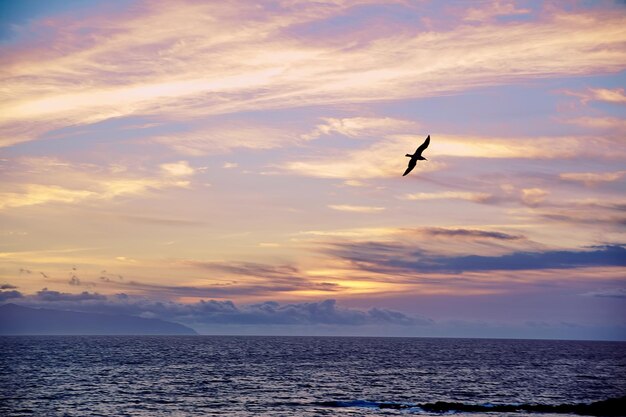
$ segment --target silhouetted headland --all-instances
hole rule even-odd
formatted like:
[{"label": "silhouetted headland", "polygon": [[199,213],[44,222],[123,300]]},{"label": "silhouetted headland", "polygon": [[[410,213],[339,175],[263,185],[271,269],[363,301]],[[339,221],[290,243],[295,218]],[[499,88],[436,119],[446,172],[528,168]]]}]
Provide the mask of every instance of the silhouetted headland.
[{"label": "silhouetted headland", "polygon": [[59,310],[30,308],[13,304],[0,305],[0,334],[5,335],[196,335],[195,330],[181,324],[155,319],[143,318],[125,315],[112,315]]}]

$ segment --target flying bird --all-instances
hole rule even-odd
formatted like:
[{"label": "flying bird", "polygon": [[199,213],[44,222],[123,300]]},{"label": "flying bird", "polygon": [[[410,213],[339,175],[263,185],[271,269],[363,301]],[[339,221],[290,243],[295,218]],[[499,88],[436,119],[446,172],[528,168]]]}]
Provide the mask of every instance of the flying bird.
[{"label": "flying bird", "polygon": [[424,150],[429,146],[430,140],[430,135],[428,135],[424,142],[419,146],[413,155],[409,154],[404,155],[411,158],[409,162],[406,170],[403,175],[404,177],[411,172],[416,165],[418,160],[428,160],[421,155]]}]

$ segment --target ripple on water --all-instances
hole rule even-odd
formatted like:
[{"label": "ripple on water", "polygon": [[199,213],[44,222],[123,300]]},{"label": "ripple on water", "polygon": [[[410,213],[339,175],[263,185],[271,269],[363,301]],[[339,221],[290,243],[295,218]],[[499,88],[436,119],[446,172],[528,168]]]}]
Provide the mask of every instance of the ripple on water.
[{"label": "ripple on water", "polygon": [[[333,415],[430,414],[444,412],[425,409],[424,404],[453,403],[457,414],[471,413],[473,417],[495,410],[492,406],[545,404],[551,406],[593,402],[621,396],[626,392],[626,344],[606,342],[526,341],[504,340],[298,337],[119,337],[0,337],[0,387],[2,391],[0,416],[44,415],[55,416],[109,415],[148,416],[162,415],[199,416],[223,415],[236,416],[267,415],[296,416]],[[508,414],[507,409],[501,409],[500,415]],[[486,408],[467,409],[479,405]],[[559,411],[553,408],[541,412]]]}]

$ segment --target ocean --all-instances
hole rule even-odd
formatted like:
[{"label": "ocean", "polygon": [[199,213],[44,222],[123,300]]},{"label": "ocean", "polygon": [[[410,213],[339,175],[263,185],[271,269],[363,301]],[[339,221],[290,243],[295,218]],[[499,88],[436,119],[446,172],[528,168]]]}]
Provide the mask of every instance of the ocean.
[{"label": "ocean", "polygon": [[[458,416],[547,416],[573,412],[603,414],[608,409],[625,416],[626,374],[626,343],[573,341],[401,338],[319,337],[142,336],[11,336],[0,338],[0,416],[349,416],[454,414]],[[612,403],[597,403],[611,399]]]}]

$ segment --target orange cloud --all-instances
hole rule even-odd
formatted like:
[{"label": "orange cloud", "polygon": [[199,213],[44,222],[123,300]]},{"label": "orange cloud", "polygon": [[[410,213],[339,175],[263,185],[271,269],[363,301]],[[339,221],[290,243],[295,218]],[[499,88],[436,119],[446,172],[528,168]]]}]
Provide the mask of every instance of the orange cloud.
[{"label": "orange cloud", "polygon": [[[432,135],[431,144],[424,154],[429,160],[418,164],[413,172],[417,174],[439,170],[445,167],[450,157],[502,159],[510,158],[551,159],[566,159],[581,156],[613,159],[626,157],[626,151],[620,148],[616,148],[614,140],[598,137],[519,137],[509,138],[466,135],[462,136],[442,134]],[[386,134],[380,132],[381,139],[366,147],[358,150],[346,149],[334,150],[328,154],[283,164],[282,168],[302,175],[324,178],[338,178],[352,180],[359,180],[371,178],[396,177],[406,169],[406,160],[402,157],[408,152],[413,152],[417,145],[423,140],[422,136],[403,134]]]},{"label": "orange cloud", "polygon": [[19,207],[52,203],[77,203],[88,199],[101,200],[107,200],[123,195],[136,195],[143,194],[152,189],[159,189],[173,187],[189,187],[188,177],[194,174],[194,169],[185,161],[161,165],[161,172],[147,176],[120,170],[118,166],[110,167],[103,169],[87,164],[71,164],[52,158],[25,158],[17,161],[17,166],[24,170],[13,176],[5,178],[5,182],[0,189],[0,210]]},{"label": "orange cloud", "polygon": [[479,203],[483,203],[489,201],[493,195],[486,193],[466,192],[448,191],[449,192],[426,193],[419,193],[407,194],[402,197],[402,199],[411,200],[424,200],[447,199],[457,199],[471,201]]},{"label": "orange cloud", "polygon": [[329,205],[328,207],[334,210],[341,211],[351,212],[356,213],[377,213],[385,210],[384,207],[360,206],[354,205],[343,204],[341,205]]}]

